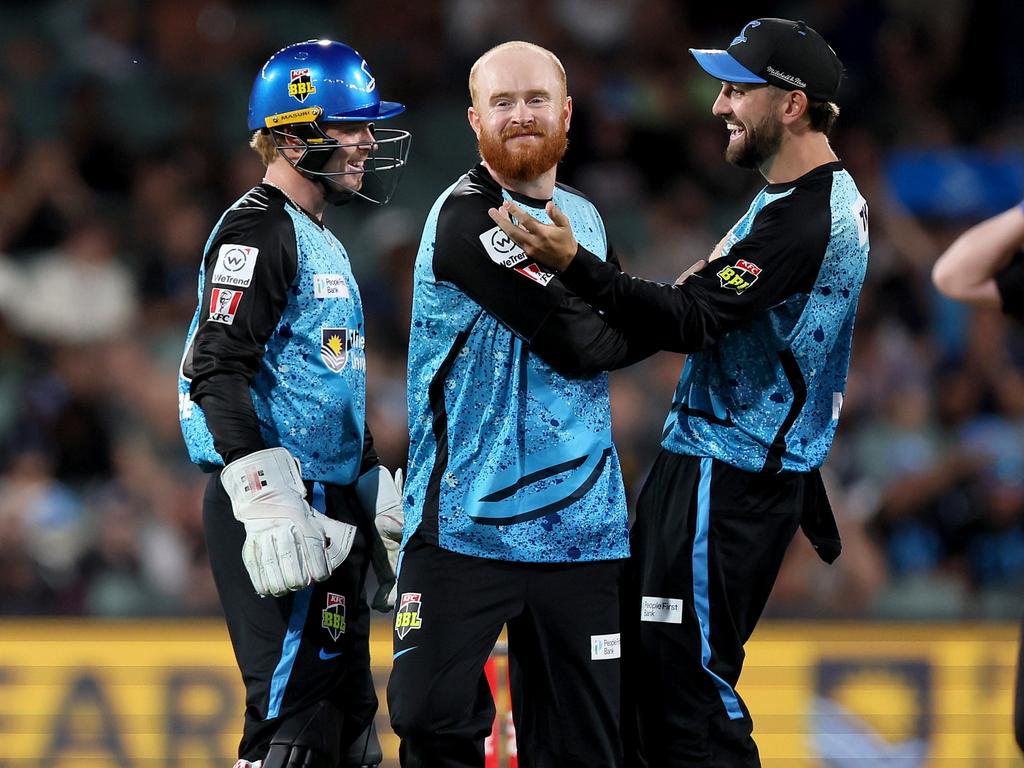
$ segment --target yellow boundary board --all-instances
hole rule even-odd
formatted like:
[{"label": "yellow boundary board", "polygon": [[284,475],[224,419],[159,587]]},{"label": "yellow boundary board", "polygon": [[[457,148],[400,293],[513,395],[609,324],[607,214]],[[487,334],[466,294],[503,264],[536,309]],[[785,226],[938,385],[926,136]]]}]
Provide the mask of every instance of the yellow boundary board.
[{"label": "yellow boundary board", "polygon": [[[747,647],[747,662],[738,689],[753,713],[764,766],[828,766],[835,763],[821,755],[859,756],[864,766],[878,764],[881,756],[900,757],[899,767],[1024,766],[1013,739],[1011,714],[1019,628],[1015,625],[827,625],[796,623],[763,625]],[[242,709],[241,686],[224,627],[216,620],[166,620],[105,622],[72,619],[4,620],[0,629],[0,768],[77,767],[231,766]],[[387,726],[384,690],[391,654],[390,627],[385,619],[374,625],[372,651],[382,705],[378,721],[388,766],[396,765],[397,741]],[[507,710],[506,691],[501,692],[499,711]]]}]

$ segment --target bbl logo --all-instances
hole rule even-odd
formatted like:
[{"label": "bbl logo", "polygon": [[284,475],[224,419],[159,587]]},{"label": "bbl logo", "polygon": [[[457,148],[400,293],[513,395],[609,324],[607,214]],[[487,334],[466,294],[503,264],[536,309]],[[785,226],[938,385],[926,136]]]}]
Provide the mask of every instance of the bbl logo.
[{"label": "bbl logo", "polygon": [[[321,345],[321,357],[328,369],[335,373],[341,372],[349,362],[350,352],[355,352],[363,349],[365,342],[358,330],[343,328],[322,328]],[[353,368],[360,368],[361,357],[353,361]]]},{"label": "bbl logo", "polygon": [[289,96],[296,98],[299,102],[304,102],[309,95],[316,93],[316,88],[312,81],[309,68],[303,68],[290,70],[290,80],[288,86],[288,90]]},{"label": "bbl logo", "polygon": [[330,592],[327,595],[327,603],[326,607],[322,612],[322,627],[326,629],[331,636],[333,640],[337,641],[342,633],[343,635],[346,630],[346,605],[345,596]]},{"label": "bbl logo", "polygon": [[741,294],[753,284],[763,270],[755,264],[740,258],[735,265],[725,267],[716,274],[720,279],[722,288],[732,288],[737,294]]},{"label": "bbl logo", "polygon": [[399,639],[403,639],[410,631],[421,628],[422,622],[420,615],[421,601],[421,593],[403,593],[400,598],[399,608],[396,613],[395,624],[395,630]]}]

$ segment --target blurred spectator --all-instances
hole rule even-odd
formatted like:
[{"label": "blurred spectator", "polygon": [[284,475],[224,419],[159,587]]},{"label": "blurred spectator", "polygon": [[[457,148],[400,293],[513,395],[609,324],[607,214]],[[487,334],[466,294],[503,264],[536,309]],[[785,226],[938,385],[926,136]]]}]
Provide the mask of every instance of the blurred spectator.
[{"label": "blurred spectator", "polygon": [[55,247],[68,236],[73,224],[92,208],[95,196],[78,173],[68,148],[63,143],[38,141],[29,145],[23,156],[23,162],[8,184],[0,201],[3,212],[0,222],[0,253],[18,256],[37,252]]},{"label": "blurred spectator", "polygon": [[131,333],[137,309],[137,289],[129,272],[118,260],[116,253],[117,242],[112,226],[97,217],[77,222],[66,238],[51,252],[20,266],[11,265],[0,278],[0,307],[10,319],[12,326],[29,338],[46,343],[71,345],[96,342]]}]

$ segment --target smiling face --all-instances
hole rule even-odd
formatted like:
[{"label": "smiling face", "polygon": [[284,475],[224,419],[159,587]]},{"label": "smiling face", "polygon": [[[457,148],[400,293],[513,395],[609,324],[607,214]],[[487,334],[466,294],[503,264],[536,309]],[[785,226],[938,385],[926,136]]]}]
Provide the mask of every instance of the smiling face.
[{"label": "smiling face", "polygon": [[374,147],[373,124],[368,122],[354,122],[352,123],[335,123],[323,124],[324,131],[329,137],[338,141],[341,145],[334,150],[330,159],[322,169],[323,173],[335,173],[346,174],[329,177],[330,182],[341,188],[354,192],[359,190],[362,185],[365,163]]},{"label": "smiling face", "polygon": [[728,162],[743,168],[763,168],[778,151],[782,144],[783,126],[777,112],[782,91],[772,86],[723,82],[722,89],[713,106],[712,112],[725,121],[729,134],[729,142],[724,155]]},{"label": "smiling face", "polygon": [[571,99],[566,97],[564,75],[556,59],[545,51],[534,46],[512,45],[487,53],[474,67],[470,77],[473,105],[469,110],[469,120],[478,140],[481,156],[494,171],[504,177],[521,181],[533,180],[555,167],[566,151],[568,129],[571,117]]}]

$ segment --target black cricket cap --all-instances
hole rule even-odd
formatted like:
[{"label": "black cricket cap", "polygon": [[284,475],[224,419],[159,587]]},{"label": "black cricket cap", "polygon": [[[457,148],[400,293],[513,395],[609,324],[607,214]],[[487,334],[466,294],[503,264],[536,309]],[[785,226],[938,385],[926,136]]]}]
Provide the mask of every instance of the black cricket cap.
[{"label": "black cricket cap", "polygon": [[772,18],[763,18],[749,22],[726,50],[708,49],[689,49],[699,65],[710,75],[725,82],[742,83],[768,83],[787,90],[803,90],[812,101],[834,101],[842,78],[843,66],[836,54],[821,35],[801,21]]}]

